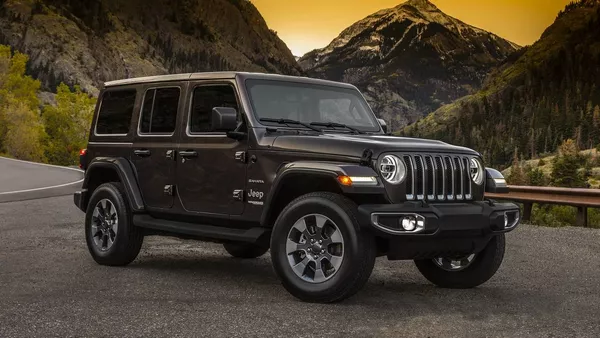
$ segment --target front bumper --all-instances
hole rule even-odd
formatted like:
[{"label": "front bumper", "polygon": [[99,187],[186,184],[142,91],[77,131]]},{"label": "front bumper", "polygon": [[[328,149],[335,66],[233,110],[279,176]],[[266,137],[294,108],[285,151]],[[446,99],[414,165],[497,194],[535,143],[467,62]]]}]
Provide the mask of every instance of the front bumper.
[{"label": "front bumper", "polygon": [[[482,250],[493,236],[512,231],[518,226],[520,219],[520,210],[517,205],[510,203],[496,203],[488,201],[477,201],[473,202],[433,204],[421,202],[406,202],[402,204],[374,205],[359,205],[359,222],[363,228],[375,233],[380,238],[387,239],[388,247],[386,253],[390,259],[420,259],[472,253],[476,253]],[[419,226],[412,231],[405,230],[402,225],[402,220],[407,217],[420,220]]]}]

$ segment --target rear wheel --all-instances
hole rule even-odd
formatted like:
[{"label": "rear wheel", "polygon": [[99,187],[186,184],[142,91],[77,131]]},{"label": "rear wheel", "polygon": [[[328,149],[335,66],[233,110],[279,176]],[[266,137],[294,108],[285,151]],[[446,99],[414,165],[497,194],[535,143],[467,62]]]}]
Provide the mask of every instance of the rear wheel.
[{"label": "rear wheel", "polygon": [[372,235],[361,231],[357,219],[357,206],[350,200],[334,193],[323,192],[304,195],[291,202],[280,214],[275,224],[271,239],[271,257],[276,272],[282,281],[283,286],[294,296],[304,301],[325,303],[339,301],[355,294],[367,281],[372,271],[376,255],[375,241]]},{"label": "rear wheel", "polygon": [[460,289],[471,288],[481,285],[490,279],[498,270],[503,260],[505,249],[505,238],[504,233],[493,237],[483,251],[476,254],[472,254],[454,257],[442,257],[426,260],[416,260],[415,263],[421,274],[431,282],[440,287]]},{"label": "rear wheel", "polygon": [[88,249],[94,260],[100,265],[119,266],[130,264],[137,256],[143,243],[142,230],[133,226],[131,212],[122,185],[118,183],[106,183],[98,187],[93,193],[90,199],[86,213],[85,235]]},{"label": "rear wheel", "polygon": [[268,248],[252,244],[242,243],[235,243],[227,243],[223,244],[225,250],[232,256],[237,258],[250,259],[259,257],[265,254],[268,250]]}]

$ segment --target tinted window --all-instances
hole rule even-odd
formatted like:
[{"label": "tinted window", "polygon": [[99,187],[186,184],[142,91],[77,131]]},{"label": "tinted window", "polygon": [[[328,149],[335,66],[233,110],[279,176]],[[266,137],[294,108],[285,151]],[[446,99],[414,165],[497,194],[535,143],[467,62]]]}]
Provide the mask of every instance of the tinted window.
[{"label": "tinted window", "polygon": [[360,93],[357,89],[333,86],[327,86],[307,83],[264,80],[247,80],[246,84],[254,111],[258,118],[292,119],[307,123],[341,123],[365,131],[379,131],[380,127],[373,113]]},{"label": "tinted window", "polygon": [[176,119],[180,94],[180,88],[161,88],[148,90],[145,95],[143,106],[139,130],[141,134],[172,134],[175,130]]},{"label": "tinted window", "polygon": [[220,85],[218,86],[204,86],[198,87],[194,90],[191,115],[190,128],[191,133],[211,132],[211,123],[212,109],[215,107],[225,107],[234,108],[239,111],[235,94],[233,87],[226,85]]},{"label": "tinted window", "polygon": [[96,134],[127,134],[129,130],[136,97],[136,90],[119,90],[117,91],[106,91],[103,95],[96,127]]}]

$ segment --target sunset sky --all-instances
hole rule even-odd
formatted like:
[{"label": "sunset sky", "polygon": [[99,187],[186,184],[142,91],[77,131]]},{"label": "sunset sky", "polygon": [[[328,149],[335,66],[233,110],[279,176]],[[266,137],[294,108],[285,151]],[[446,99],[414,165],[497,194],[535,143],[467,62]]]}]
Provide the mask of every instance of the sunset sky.
[{"label": "sunset sky", "polygon": [[[295,1],[277,0],[251,0],[261,13],[271,28],[278,32],[279,37],[285,42],[295,55],[300,56],[313,49],[326,46],[345,28],[357,21],[381,9],[395,7],[404,0],[299,0]],[[520,45],[532,44],[554,20],[558,12],[572,0],[431,0],[440,10],[469,24],[492,32]]]}]

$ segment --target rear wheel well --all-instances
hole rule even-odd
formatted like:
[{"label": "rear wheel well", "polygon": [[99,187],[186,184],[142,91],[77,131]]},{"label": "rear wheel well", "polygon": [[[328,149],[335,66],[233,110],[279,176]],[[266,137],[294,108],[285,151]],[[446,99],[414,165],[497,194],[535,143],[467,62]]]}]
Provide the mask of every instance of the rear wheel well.
[{"label": "rear wheel well", "polygon": [[313,192],[331,192],[341,194],[342,191],[339,185],[333,177],[324,175],[291,174],[285,178],[281,183],[280,181],[278,190],[271,200],[271,204],[265,226],[271,227],[275,222],[282,210],[291,202],[298,197]]},{"label": "rear wheel well", "polygon": [[87,174],[89,178],[87,182],[87,193],[86,200],[84,204],[84,208],[87,208],[87,204],[91,196],[96,189],[101,185],[105,183],[114,182],[121,182],[120,178],[115,169],[109,168],[100,167],[91,169]]}]

